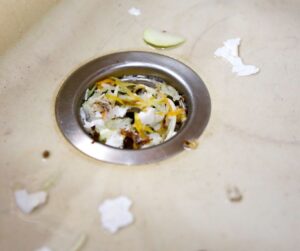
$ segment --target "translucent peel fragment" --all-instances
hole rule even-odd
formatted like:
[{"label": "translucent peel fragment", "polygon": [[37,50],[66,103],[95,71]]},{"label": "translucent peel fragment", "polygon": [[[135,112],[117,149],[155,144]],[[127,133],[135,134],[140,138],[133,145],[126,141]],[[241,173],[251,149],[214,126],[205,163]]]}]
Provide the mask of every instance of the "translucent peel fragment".
[{"label": "translucent peel fragment", "polygon": [[175,46],[180,44],[184,42],[185,40],[183,37],[166,32],[153,29],[146,29],[143,36],[144,40],[149,44],[158,47],[165,48]]},{"label": "translucent peel fragment", "polygon": [[[169,119],[169,124],[168,126],[166,140],[167,140],[174,136],[176,134],[175,130],[176,124],[176,116],[170,116]],[[176,108],[176,107],[172,100],[168,99],[168,101],[173,110],[177,109]]]},{"label": "translucent peel fragment", "polygon": [[101,219],[102,225],[105,229],[112,233],[116,233],[119,229],[128,225],[132,223],[133,221],[133,216],[129,210],[132,204],[132,201],[128,198],[124,196],[119,196],[118,198],[105,200],[99,207],[98,210],[101,215]]},{"label": "translucent peel fragment", "polygon": [[24,188],[23,190],[19,190],[15,191],[15,198],[17,206],[19,207],[22,212],[27,214],[31,213],[34,209],[41,205],[45,203],[47,198],[47,193],[43,191],[38,192],[29,194]]}]

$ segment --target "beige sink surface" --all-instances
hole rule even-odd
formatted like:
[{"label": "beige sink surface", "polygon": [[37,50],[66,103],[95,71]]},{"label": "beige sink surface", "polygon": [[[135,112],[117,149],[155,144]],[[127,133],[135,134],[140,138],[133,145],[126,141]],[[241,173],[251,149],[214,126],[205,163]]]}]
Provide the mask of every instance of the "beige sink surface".
[{"label": "beige sink surface", "polygon": [[[0,189],[0,251],[31,251],[45,245],[56,251],[69,251],[81,234],[88,235],[88,240],[81,250],[180,251],[284,250],[289,251],[300,250],[300,86],[299,82],[300,36],[300,1],[217,1],[155,1],[86,1],[64,0],[60,1],[44,1],[44,7],[40,9],[38,1],[32,1],[31,11],[23,13],[18,1],[14,1],[14,15],[24,21],[26,28],[20,36],[8,30],[9,7],[2,0],[1,35],[13,33],[8,42],[1,44],[0,73],[1,158]],[[149,26],[175,32],[186,38],[186,43],[177,48],[158,52],[178,59],[190,66],[202,77],[210,92],[212,101],[212,114],[208,127],[200,139],[199,149],[188,151],[161,163],[144,166],[127,167],[107,164],[90,159],[69,145],[58,130],[54,116],[54,103],[56,95],[64,79],[80,65],[96,57],[116,51],[133,50],[156,51],[142,41],[143,30]],[[133,202],[134,224],[112,236],[101,227],[97,207],[104,199],[126,194]],[[262,69],[258,75],[247,77],[237,77],[231,73],[231,66],[222,60],[213,56],[215,49],[221,46],[224,40],[239,36],[243,38],[240,53],[246,63],[256,65]],[[30,215],[23,215],[16,207],[13,195],[15,189],[24,187],[30,191],[37,191],[51,178],[54,184],[49,190],[49,202]],[[235,185],[244,197],[238,202],[229,201],[225,189]],[[143,14],[138,17],[130,16],[126,11],[133,6],[140,8]],[[42,153],[46,149],[52,153],[47,160],[43,160]]]}]

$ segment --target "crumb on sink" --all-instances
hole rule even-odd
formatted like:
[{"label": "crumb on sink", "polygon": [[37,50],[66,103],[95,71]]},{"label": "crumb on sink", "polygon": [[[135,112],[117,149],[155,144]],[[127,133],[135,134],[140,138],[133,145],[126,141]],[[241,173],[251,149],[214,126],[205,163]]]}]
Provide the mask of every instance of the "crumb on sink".
[{"label": "crumb on sink", "polygon": [[50,151],[46,150],[44,151],[43,151],[42,155],[44,159],[46,159],[50,157]]},{"label": "crumb on sink", "polygon": [[226,190],[227,196],[227,198],[232,202],[241,202],[243,198],[243,196],[238,188],[239,187],[233,186],[229,186],[229,188],[228,186]]}]

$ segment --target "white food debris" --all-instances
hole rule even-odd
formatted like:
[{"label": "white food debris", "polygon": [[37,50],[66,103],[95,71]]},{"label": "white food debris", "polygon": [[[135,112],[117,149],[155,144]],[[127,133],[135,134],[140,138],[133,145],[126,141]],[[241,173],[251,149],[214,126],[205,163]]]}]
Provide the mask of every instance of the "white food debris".
[{"label": "white food debris", "polygon": [[140,112],[139,111],[138,116],[143,124],[152,126],[163,120],[164,117],[157,114],[156,109],[152,108],[154,107],[150,107],[144,112]]},{"label": "white food debris", "polygon": [[52,251],[52,249],[48,248],[50,247],[44,246],[40,248],[35,251]]},{"label": "white food debris", "polygon": [[85,111],[84,108],[81,107],[80,110],[80,114],[83,124],[84,128],[89,130],[91,127],[96,126],[96,127],[101,128],[104,126],[104,121],[103,121],[101,113],[97,111],[94,114],[95,119],[90,122],[87,120],[87,116]]},{"label": "white food debris", "polygon": [[134,16],[138,16],[141,15],[141,10],[137,8],[133,7],[131,7],[128,11],[129,14]]},{"label": "white food debris", "polygon": [[174,101],[180,100],[180,96],[175,88],[169,85],[163,84],[158,84],[158,85],[162,92],[169,96],[171,96]]},{"label": "white food debris", "polygon": [[103,89],[100,91],[101,90],[97,90],[95,91],[101,94],[104,94],[102,93],[108,91],[108,93],[114,93],[115,89],[113,86],[105,83],[103,83],[102,86]]},{"label": "white food debris", "polygon": [[152,146],[157,145],[163,142],[163,140],[161,136],[157,133],[152,133],[148,135],[151,141],[150,143],[143,146],[143,148],[144,148]]},{"label": "white food debris", "polygon": [[104,121],[101,119],[96,119],[98,120],[94,120],[90,122],[88,122],[83,126],[88,126],[86,127],[91,128],[93,126],[100,127],[100,128],[104,126]]},{"label": "white food debris", "polygon": [[95,118],[102,118],[102,114],[101,113],[97,111],[96,113],[95,111]]},{"label": "white food debris", "polygon": [[240,44],[241,39],[240,38],[236,38],[234,39],[230,39],[224,42],[224,46],[220,48],[219,48],[214,52],[215,56],[224,58],[226,60],[230,63],[232,64],[233,68],[232,67],[232,72],[237,74],[239,76],[246,76],[254,74],[258,72],[259,72],[259,68],[253,65],[245,65],[239,55],[238,49]]},{"label": "white food debris", "polygon": [[87,100],[88,99],[89,89],[87,89],[85,93],[84,100]]},{"label": "white food debris", "polygon": [[112,119],[106,122],[105,124],[106,128],[113,130],[119,130],[123,129],[128,130],[130,129],[132,125],[131,124],[132,119],[130,118],[115,118],[117,119]]},{"label": "white food debris", "polygon": [[102,226],[106,229],[112,233],[116,233],[117,232],[119,228],[125,227],[133,222],[133,216],[129,210],[132,204],[132,201],[128,198],[124,196],[119,196],[118,198],[105,200],[99,207],[98,210],[101,215]]},{"label": "white food debris", "polygon": [[[167,140],[174,136],[175,135],[176,135],[175,129],[176,127],[176,116],[170,116],[169,118],[169,122],[167,131],[167,135],[165,140]],[[168,99],[168,101],[169,103],[172,108],[173,111],[174,109],[175,111],[176,107],[174,103],[171,99]]]},{"label": "white food debris", "polygon": [[111,136],[113,132],[112,130],[105,128],[101,130],[100,133],[100,140],[105,140]]},{"label": "white food debris", "polygon": [[87,118],[86,119],[86,114],[83,108],[81,106],[80,110],[80,114],[81,118],[83,121],[84,122],[85,122]]},{"label": "white food debris", "polygon": [[[125,76],[120,80],[113,78],[109,78],[101,82],[101,86],[98,82],[89,90],[88,99],[82,105],[80,109],[80,116],[83,129],[95,140],[108,145],[122,149],[124,145],[124,140],[130,138],[133,144],[124,147],[141,148],[145,145],[159,144],[165,141],[166,137],[171,138],[175,133],[176,121],[185,122],[186,110],[183,97],[179,95],[176,89],[164,82],[160,78],[137,75],[134,76]],[[170,116],[170,111],[178,109],[183,109],[183,114],[178,114]],[[177,106],[172,102],[173,108],[170,110],[170,105],[166,103],[166,97],[169,97],[172,101],[176,101]],[[138,82],[144,82],[152,80],[151,87]],[[162,134],[159,138],[155,136],[149,136],[150,132]],[[136,79],[139,81],[125,82],[129,79]],[[165,130],[166,122],[170,131]]]},{"label": "white food debris", "polygon": [[22,212],[27,214],[32,212],[35,208],[45,203],[47,198],[47,193],[44,191],[42,191],[30,194],[24,189],[23,190],[19,190],[15,191],[15,198],[17,206],[19,207]]},{"label": "white food debris", "polygon": [[106,143],[107,145],[119,148],[123,146],[123,144],[124,136],[122,135],[117,131],[113,131],[109,136],[106,141]]},{"label": "white food debris", "polygon": [[138,96],[142,99],[145,100],[147,100],[153,97],[153,94],[149,92],[144,92],[146,93],[142,93],[141,95]]},{"label": "white food debris", "polygon": [[110,112],[110,116],[111,118],[118,117],[122,117],[120,118],[124,117],[128,109],[129,108],[125,107],[116,106],[112,108]]},{"label": "white food debris", "polygon": [[177,134],[175,131],[176,123],[176,118],[175,116],[171,116],[170,119],[169,123],[168,132],[165,140],[168,140]]}]

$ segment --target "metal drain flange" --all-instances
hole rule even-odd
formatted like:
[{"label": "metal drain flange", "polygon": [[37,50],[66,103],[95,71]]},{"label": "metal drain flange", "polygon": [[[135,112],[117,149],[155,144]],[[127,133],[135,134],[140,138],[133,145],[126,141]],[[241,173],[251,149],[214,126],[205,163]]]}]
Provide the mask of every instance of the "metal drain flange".
[{"label": "metal drain flange", "polygon": [[[130,51],[111,54],[96,59],[82,66],[72,73],[64,82],[56,98],[55,111],[58,125],[66,139],[79,150],[92,157],[99,160],[112,163],[129,165],[136,164],[144,164],[159,161],[167,158],[185,149],[185,142],[196,139],[201,135],[207,124],[210,116],[211,108],[211,104],[208,91],[202,80],[194,71],[184,64],[172,58],[159,54],[147,52]],[[79,111],[87,88],[91,87],[96,81],[110,76],[119,77],[127,76],[130,75],[138,75],[147,76],[151,79],[156,78],[161,79],[171,85],[181,93],[185,99],[187,107],[187,120],[184,125],[174,137],[164,143],[148,148],[136,150],[119,149],[97,142],[93,142],[91,138],[84,130],[81,123]]]}]

